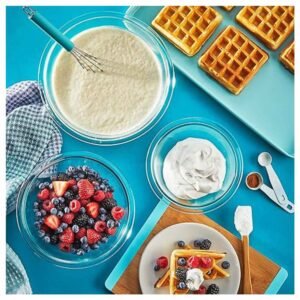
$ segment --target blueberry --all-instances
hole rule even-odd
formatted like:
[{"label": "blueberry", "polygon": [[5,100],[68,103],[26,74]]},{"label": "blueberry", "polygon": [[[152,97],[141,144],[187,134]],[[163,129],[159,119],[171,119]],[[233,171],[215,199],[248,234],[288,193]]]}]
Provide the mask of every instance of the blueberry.
[{"label": "blueberry", "polygon": [[35,214],[36,217],[41,217],[42,215],[43,214],[39,211],[38,210]]},{"label": "blueberry", "polygon": [[181,281],[180,281],[177,286],[178,289],[182,290],[186,288],[186,286],[185,282]]},{"label": "blueberry", "polygon": [[181,266],[185,266],[186,264],[186,259],[182,257],[178,259],[178,265]]},{"label": "blueberry", "polygon": [[63,230],[67,228],[68,226],[68,224],[63,222],[64,223],[60,223],[62,224],[60,225]]},{"label": "blueberry", "polygon": [[58,227],[56,231],[58,233],[62,233],[63,231],[64,230],[60,227]]},{"label": "blueberry", "polygon": [[88,223],[89,225],[93,225],[95,223],[93,218],[89,218]]},{"label": "blueberry", "polygon": [[185,246],[185,242],[181,240],[182,241],[178,241],[178,243],[177,243],[179,247],[183,248]]},{"label": "blueberry", "polygon": [[84,179],[86,176],[83,172],[79,172],[78,175],[79,180],[80,179]]},{"label": "blueberry", "polygon": [[113,228],[115,224],[114,220],[111,219],[107,221],[107,227],[109,228]]},{"label": "blueberry", "polygon": [[105,208],[101,207],[100,209],[100,213],[105,214],[107,213],[107,210]]},{"label": "blueberry", "polygon": [[44,236],[44,238],[43,238],[46,243],[50,243],[50,237],[48,236]]},{"label": "blueberry", "polygon": [[101,214],[99,217],[100,220],[102,221],[106,221],[107,217],[107,215],[105,214]]},{"label": "blueberry", "polygon": [[66,200],[62,197],[59,197],[58,199],[60,203],[64,203],[65,201]]},{"label": "blueberry", "polygon": [[64,210],[65,213],[69,213],[70,211],[69,207],[65,207]]},{"label": "blueberry", "polygon": [[44,189],[45,188],[45,184],[44,183],[40,183],[38,187],[40,190]]},{"label": "blueberry", "polygon": [[201,240],[198,239],[194,241],[194,247],[199,248],[201,243]]},{"label": "blueberry", "polygon": [[84,165],[82,168],[83,171],[85,172],[89,172],[90,170],[88,166]]},{"label": "blueberry", "polygon": [[105,189],[105,185],[103,184],[101,184],[100,187],[101,190],[104,190]]},{"label": "blueberry", "polygon": [[80,256],[84,255],[84,253],[85,253],[83,249],[78,249],[76,253],[76,254]]},{"label": "blueberry", "polygon": [[40,211],[38,210],[40,209],[36,208],[32,210],[34,211],[32,212],[36,212],[35,213]]},{"label": "blueberry", "polygon": [[85,236],[80,239],[80,240],[82,244],[86,244],[87,242],[87,237]]},{"label": "blueberry", "polygon": [[80,211],[83,215],[86,211],[85,207],[81,207],[80,210]]},{"label": "blueberry", "polygon": [[230,267],[230,263],[227,261],[223,261],[221,265],[223,269],[228,269]]},{"label": "blueberry", "polygon": [[67,170],[70,174],[71,174],[75,172],[76,168],[72,166],[69,166]]},{"label": "blueberry", "polygon": [[51,208],[50,213],[53,215],[57,215],[58,211],[55,207],[53,208]]},{"label": "blueberry", "polygon": [[55,205],[57,205],[59,202],[58,198],[54,198],[50,201]]},{"label": "blueberry", "polygon": [[39,237],[44,237],[45,235],[45,231],[43,230],[39,230],[38,233]]},{"label": "blueberry", "polygon": [[59,218],[63,217],[64,213],[62,211],[58,211],[57,215]]},{"label": "blueberry", "polygon": [[46,216],[46,214],[47,214],[45,210],[41,209],[43,210],[40,211],[42,216]]},{"label": "blueberry", "polygon": [[38,208],[39,207],[39,203],[38,202],[34,202],[34,206],[33,204],[34,208]]},{"label": "blueberry", "polygon": [[36,221],[35,223],[34,221],[34,226],[38,228],[42,227],[41,226],[40,222]]},{"label": "blueberry", "polygon": [[119,227],[120,226],[120,222],[119,221],[115,221],[115,227]]},{"label": "blueberry", "polygon": [[73,185],[71,188],[71,189],[75,194],[78,193],[78,186],[77,185]]},{"label": "blueberry", "polygon": [[156,264],[154,267],[154,271],[159,271],[160,270],[160,266]]},{"label": "blueberry", "polygon": [[75,224],[75,225],[72,226],[72,230],[74,233],[78,233],[79,231],[79,226]]},{"label": "blueberry", "polygon": [[58,177],[57,175],[53,175],[50,177],[51,181],[57,181]]},{"label": "blueberry", "polygon": [[108,240],[108,238],[107,237],[103,237],[101,240],[102,243],[106,243]]},{"label": "blueberry", "polygon": [[92,246],[91,244],[91,249],[95,250],[99,248],[99,245],[97,244],[93,244]]},{"label": "blueberry", "polygon": [[49,189],[53,189],[53,184],[51,182],[49,185]]}]

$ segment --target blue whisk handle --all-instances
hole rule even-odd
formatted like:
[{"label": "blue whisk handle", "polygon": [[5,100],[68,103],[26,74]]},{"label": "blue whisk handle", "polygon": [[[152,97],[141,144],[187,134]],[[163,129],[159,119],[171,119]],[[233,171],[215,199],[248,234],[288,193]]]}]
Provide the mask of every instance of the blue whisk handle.
[{"label": "blue whisk handle", "polygon": [[59,30],[44,17],[39,12],[32,10],[28,13],[24,10],[27,14],[30,20],[34,22],[37,25],[43,30],[52,38],[64,48],[68,51],[71,52],[74,47],[74,43],[68,38]]}]

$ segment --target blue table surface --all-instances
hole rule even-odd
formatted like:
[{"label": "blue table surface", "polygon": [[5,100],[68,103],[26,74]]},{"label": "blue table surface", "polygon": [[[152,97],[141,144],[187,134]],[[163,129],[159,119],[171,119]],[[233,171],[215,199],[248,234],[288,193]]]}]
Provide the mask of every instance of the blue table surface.
[{"label": "blue table surface", "polygon": [[[200,116],[215,121],[230,131],[237,140],[242,150],[244,161],[244,176],[240,187],[235,195],[224,207],[208,215],[213,219],[230,231],[237,235],[233,222],[234,211],[238,205],[251,205],[253,209],[254,229],[250,239],[252,246],[288,271],[289,276],[278,293],[289,294],[294,293],[294,216],[283,211],[269,200],[261,193],[248,190],[244,184],[245,174],[254,170],[261,171],[269,185],[266,173],[257,163],[257,155],[264,150],[271,153],[273,157],[273,165],[280,178],[289,198],[293,201],[294,197],[294,160],[285,156],[277,151],[234,117],[177,70],[176,77],[177,81],[173,98],[170,107],[158,125],[144,136],[135,141],[124,145],[104,148],[88,145],[74,139],[64,134],[63,152],[84,150],[99,154],[113,162],[126,177],[134,193],[136,201],[136,217],[132,237],[111,260],[101,265],[82,270],[70,270],[57,267],[37,257],[21,237],[16,222],[15,213],[11,213],[7,218],[7,241],[20,257],[27,271],[34,293],[84,293],[89,294],[108,293],[103,284],[111,271],[158,201],[148,185],[145,170],[145,158],[148,147],[155,134],[164,126],[175,119],[193,116]],[[7,87],[21,80],[36,80],[40,56],[48,38],[25,18],[20,7],[7,7]],[[72,18],[84,13],[99,10],[111,10],[124,12],[127,7],[55,7],[38,7],[39,11],[49,18],[55,25],[60,26]]]}]

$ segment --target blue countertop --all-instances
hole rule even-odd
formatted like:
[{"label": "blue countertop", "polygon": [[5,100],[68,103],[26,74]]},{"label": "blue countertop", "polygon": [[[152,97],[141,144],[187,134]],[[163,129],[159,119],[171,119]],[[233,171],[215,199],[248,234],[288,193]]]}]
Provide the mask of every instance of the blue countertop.
[{"label": "blue countertop", "polygon": [[[145,170],[145,158],[148,147],[155,134],[165,125],[176,119],[193,116],[198,116],[210,119],[223,126],[233,134],[241,147],[244,159],[244,174],[254,170],[261,171],[265,180],[269,185],[266,173],[257,163],[257,155],[264,150],[271,153],[273,157],[273,165],[280,178],[289,198],[293,201],[294,197],[294,160],[283,155],[273,148],[218,104],[207,94],[176,70],[176,85],[174,95],[168,110],[158,125],[145,135],[137,140],[125,145],[104,148],[88,145],[78,141],[64,134],[63,152],[81,150],[90,151],[101,155],[115,164],[126,177],[135,195],[136,203],[136,217],[132,237],[134,237],[153,209],[158,201],[148,185]],[[245,185],[244,176],[241,185],[234,197],[222,208],[208,215],[210,217],[230,231],[238,235],[234,228],[233,219],[234,212],[237,205],[251,205],[253,209],[254,229],[250,239],[252,246],[288,271],[289,276],[278,293],[285,294],[294,293],[294,216],[283,211],[269,200],[261,193],[248,190]],[[80,293],[91,294],[108,293],[104,286],[104,282],[128,245],[132,238],[125,245],[120,252],[109,261],[101,265],[82,270],[72,270],[59,268],[37,257],[21,237],[16,222],[15,214],[11,213],[7,218],[7,241],[21,259],[27,271],[33,292],[39,294],[64,293]],[[27,20],[20,7],[7,7],[7,86],[22,80],[36,80],[40,56],[48,38]],[[60,26],[72,18],[84,13],[99,10],[111,10],[124,12],[126,7],[52,7],[38,7],[39,11],[49,18],[55,25]]]}]

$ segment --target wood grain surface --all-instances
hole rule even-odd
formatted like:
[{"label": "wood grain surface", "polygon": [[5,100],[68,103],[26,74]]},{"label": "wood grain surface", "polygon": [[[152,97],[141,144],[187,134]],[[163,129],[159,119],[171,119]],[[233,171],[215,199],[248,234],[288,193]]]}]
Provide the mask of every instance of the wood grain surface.
[{"label": "wood grain surface", "polygon": [[[186,222],[193,222],[207,225],[217,230],[227,238],[235,249],[240,260],[241,268],[243,268],[242,261],[242,247],[241,240],[218,224],[213,221],[205,215],[195,215],[180,213],[169,207],[162,216],[146,240],[138,251],[136,255],[118,281],[112,291],[116,294],[141,294],[141,291],[139,283],[139,275],[138,273],[141,256],[147,244],[158,232],[171,225]],[[279,266],[257,251],[250,247],[250,257],[251,275],[253,291],[254,294],[264,294],[269,285],[280,269]],[[243,285],[241,281],[239,294],[242,292],[241,288]]]}]

